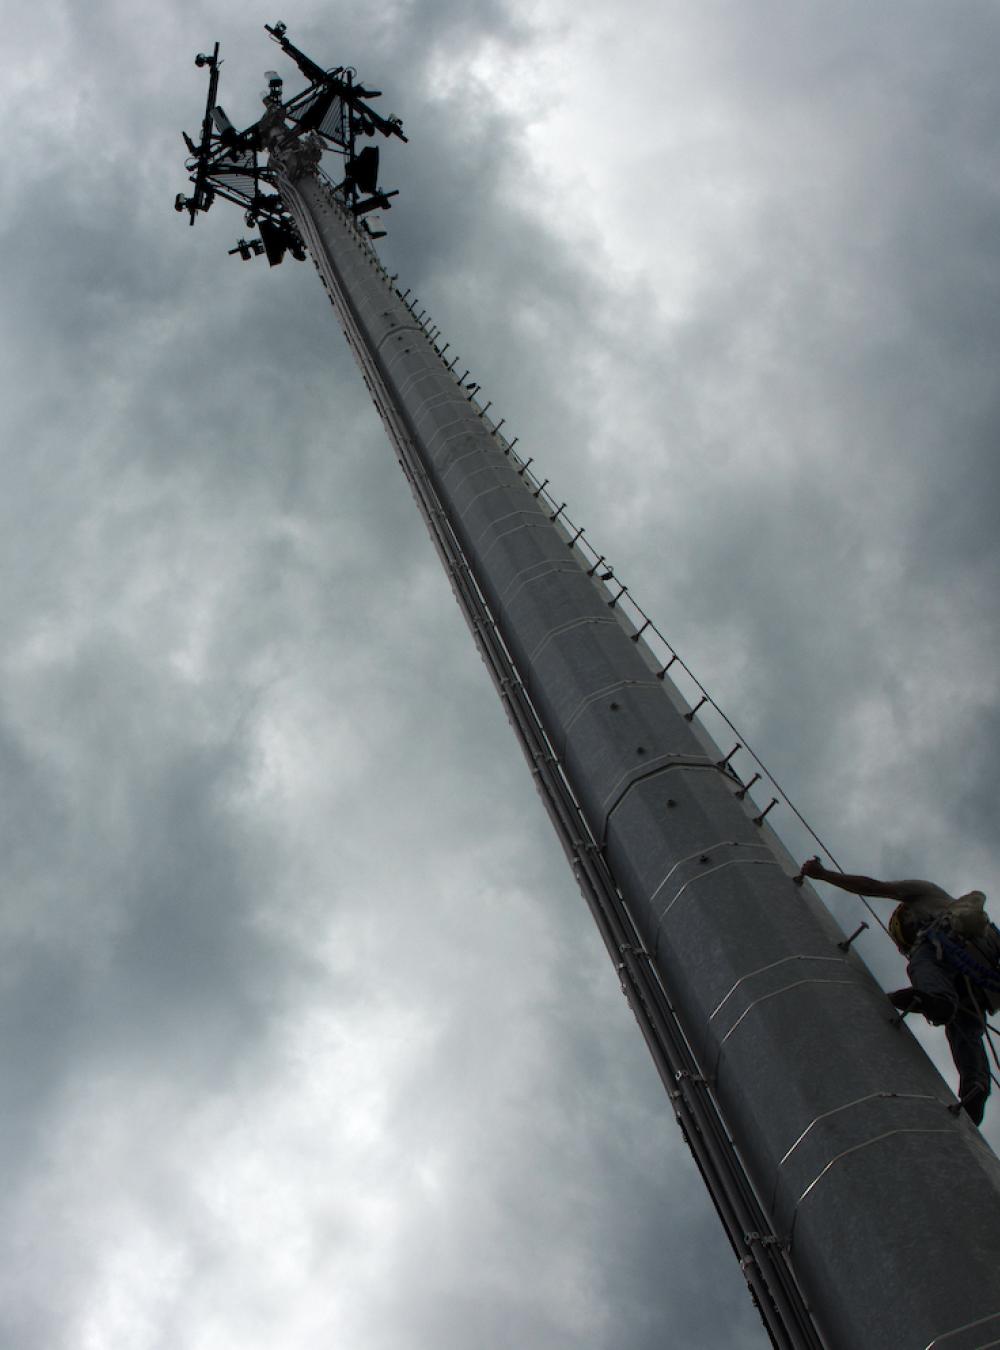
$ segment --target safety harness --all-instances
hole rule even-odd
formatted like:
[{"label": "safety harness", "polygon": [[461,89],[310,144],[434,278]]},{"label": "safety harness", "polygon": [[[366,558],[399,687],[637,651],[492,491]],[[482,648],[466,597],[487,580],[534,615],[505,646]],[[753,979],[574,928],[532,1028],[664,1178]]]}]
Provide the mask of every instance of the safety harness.
[{"label": "safety harness", "polygon": [[[951,967],[988,995],[986,1011],[994,1012],[1000,1009],[1000,967],[976,948],[973,955],[973,941],[956,935],[950,914],[943,913],[919,931],[917,941],[929,941],[935,949],[936,960]],[[1000,929],[990,921],[987,929],[1000,946]]]}]

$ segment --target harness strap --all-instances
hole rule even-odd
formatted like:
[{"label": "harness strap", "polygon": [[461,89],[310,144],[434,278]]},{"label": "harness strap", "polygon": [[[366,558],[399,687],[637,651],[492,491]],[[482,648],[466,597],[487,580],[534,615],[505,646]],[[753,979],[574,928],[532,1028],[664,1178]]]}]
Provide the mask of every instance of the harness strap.
[{"label": "harness strap", "polygon": [[921,931],[920,938],[931,943],[938,961],[949,964],[983,988],[1000,993],[1000,972],[994,964],[972,955],[966,942],[956,938],[950,930],[950,922],[938,918]]}]

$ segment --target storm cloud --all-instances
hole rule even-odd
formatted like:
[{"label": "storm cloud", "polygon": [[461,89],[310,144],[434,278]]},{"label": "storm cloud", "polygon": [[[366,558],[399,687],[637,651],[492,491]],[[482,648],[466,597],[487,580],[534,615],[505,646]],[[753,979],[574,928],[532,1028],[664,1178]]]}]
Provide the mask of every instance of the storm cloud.
[{"label": "storm cloud", "polygon": [[[180,129],[197,132],[205,94],[193,54],[222,42],[221,102],[237,125],[256,119],[265,68],[285,61],[262,28],[283,16],[294,41],[324,65],[355,64],[411,138],[384,147],[382,183],[399,188],[380,248],[562,501],[768,764],[846,868],[992,890],[999,864],[994,769],[1000,742],[997,652],[1000,218],[998,11],[986,4],[644,3],[616,7],[432,0],[275,14],[259,6],[42,3],[14,14],[4,93],[3,221],[0,755],[0,1053],[4,1104],[0,1160],[0,1339],[23,1350],[520,1348],[544,1350],[752,1349],[766,1339],[620,991],[312,267],[227,257],[245,223],[221,201],[192,231],[170,205],[185,183]],[[858,946],[886,986],[903,980],[900,959],[876,928]],[[773,820],[796,853],[818,847],[783,805]],[[844,899],[833,910],[852,929],[864,913]],[[940,1032],[923,1039],[950,1079]]]}]

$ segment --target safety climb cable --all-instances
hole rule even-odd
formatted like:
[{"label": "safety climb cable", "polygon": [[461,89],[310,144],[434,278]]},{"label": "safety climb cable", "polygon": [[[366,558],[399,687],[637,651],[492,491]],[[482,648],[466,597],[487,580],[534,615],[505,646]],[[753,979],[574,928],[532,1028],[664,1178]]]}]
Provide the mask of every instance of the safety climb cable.
[{"label": "safety climb cable", "polygon": [[[557,503],[549,488],[550,478],[539,479],[531,467],[534,457],[524,459],[515,452],[520,437],[509,438],[501,432],[507,420],[486,417],[493,401],[479,402],[482,386],[476,379],[469,380],[470,368],[457,375],[458,355],[446,359],[452,343],[439,344],[442,331],[424,307],[418,311],[419,299],[396,286],[397,274],[390,275],[368,235],[352,230],[371,263],[407,309],[446,369],[450,372],[511,460],[519,466],[518,474],[534,487],[533,496],[551,509],[550,519],[565,531],[569,548],[578,548],[591,564],[587,573],[603,585],[610,598],[607,603],[632,625],[632,641],[644,640],[653,657],[657,657],[649,638],[656,638],[666,655],[656,676],[662,680],[675,666],[684,674],[700,697],[686,716],[692,721],[704,706],[712,709],[738,742],[720,765],[739,783],[743,795],[758,782],[766,780],[778,795],[757,819],[761,822],[779,800],[785,805],[810,838],[842,874],[845,870],[837,857],[781,785],[764,761],[653,620],[633,597],[628,586],[620,581],[605,554],[599,554],[586,537],[585,527],[577,526],[566,513],[567,502]],[[733,756],[744,750],[757,770],[746,782],[732,766]],[[888,925],[864,894],[856,896],[880,929],[892,940]],[[321,168],[319,175],[332,195],[336,194],[335,182]]]},{"label": "safety climb cable", "polygon": [[[579,550],[590,563],[588,574],[603,585],[610,598],[607,603],[630,623],[634,631],[630,635],[637,643],[642,639],[656,658],[650,637],[657,639],[666,655],[656,677],[662,679],[676,667],[687,676],[700,698],[690,709],[689,721],[705,706],[711,708],[737,739],[737,744],[722,764],[744,791],[765,779],[812,840],[840,873],[845,871],[834,853],[796,805],[757,752],[652,619],[633,597],[628,586],[621,582],[604,554],[599,554],[586,537],[585,528],[577,526],[566,513],[567,502],[557,502],[549,489],[550,479],[540,479],[532,469],[533,457],[524,459],[514,450],[519,438],[508,439],[501,431],[506,419],[494,421],[486,415],[493,401],[480,405],[481,384],[469,378],[469,368],[459,376],[455,371],[459,358],[444,359],[452,344],[437,345],[442,332],[424,309],[418,310],[419,300],[409,292],[396,289],[395,293],[403,302],[447,369],[467,393],[467,401],[480,409],[479,414],[518,469],[519,475],[534,488],[533,496],[550,508],[550,521],[559,524],[566,533],[568,546]],[[733,756],[740,750],[745,751],[758,772],[746,783],[732,767]],[[887,923],[864,895],[858,895],[858,899],[885,934],[891,938]],[[397,280],[386,273],[386,280],[391,284]],[[766,816],[774,802],[761,815]]]},{"label": "safety climb cable", "polygon": [[[487,417],[493,401],[480,402],[481,384],[470,376],[469,368],[457,375],[458,355],[446,359],[451,343],[440,344],[441,329],[413,295],[396,287],[397,276],[389,274],[370,240],[358,232],[358,239],[369,254],[370,261],[407,309],[444,365],[512,462],[519,466],[518,473],[533,489],[533,496],[550,509],[549,519],[564,531],[568,548],[577,549],[589,561],[588,574],[605,588],[609,606],[632,631],[629,635],[638,644],[641,640],[660,667],[655,673],[662,681],[675,667],[684,673],[699,698],[689,702],[689,722],[708,706],[736,738],[736,745],[719,764],[739,785],[742,798],[759,782],[766,781],[777,795],[755,819],[760,824],[780,800],[812,841],[841,874],[845,870],[836,855],[784,789],[766,763],[653,620],[631,594],[630,587],[619,579],[612,564],[590,544],[584,527],[576,525],[566,512],[567,502],[557,502],[549,489],[550,478],[540,479],[532,467],[534,457],[522,458],[515,450],[519,437],[509,438],[501,432],[507,420]],[[877,926],[892,940],[888,924],[864,894],[855,895]],[[755,767],[751,777],[745,781],[734,768],[731,760],[742,749]],[[983,1016],[984,1031],[995,1063],[1000,1070],[1000,1059],[992,1036],[999,1033]],[[846,943],[851,944],[867,925],[863,925]],[[990,1069],[992,1081],[1000,1088],[1000,1078]],[[658,641],[660,652],[655,649],[651,639]],[[327,186],[333,191],[332,180],[327,179]]]}]

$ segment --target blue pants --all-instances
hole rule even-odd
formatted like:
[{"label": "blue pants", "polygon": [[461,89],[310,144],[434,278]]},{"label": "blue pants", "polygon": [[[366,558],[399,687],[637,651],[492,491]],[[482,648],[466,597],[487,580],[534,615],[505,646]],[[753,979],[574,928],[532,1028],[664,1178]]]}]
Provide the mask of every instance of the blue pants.
[{"label": "blue pants", "polygon": [[910,955],[908,971],[912,987],[928,1000],[928,1019],[936,1024],[944,1024],[953,1059],[959,1075],[958,1095],[964,1100],[969,1097],[969,1114],[979,1124],[991,1086],[989,1062],[983,1042],[986,1018],[975,1001],[976,985],[969,986],[965,975],[948,964],[946,959],[939,959],[933,943],[927,940],[919,942]]}]

